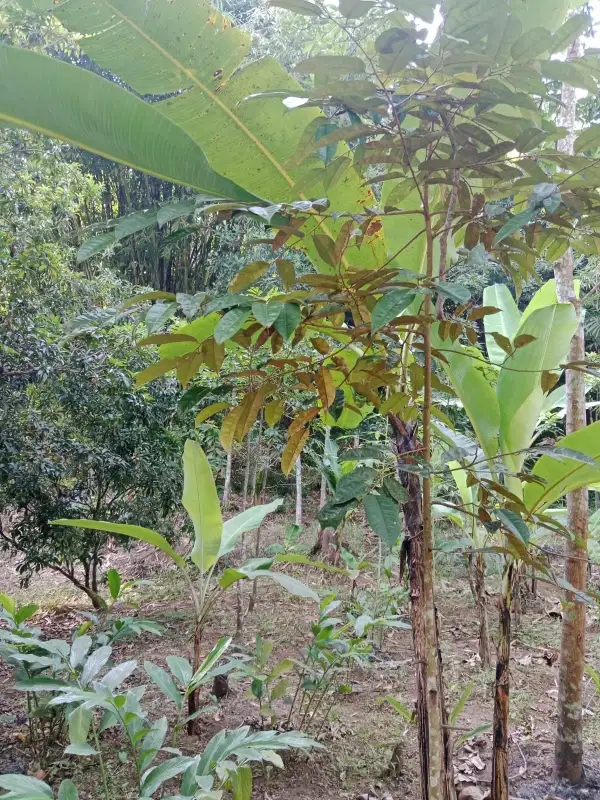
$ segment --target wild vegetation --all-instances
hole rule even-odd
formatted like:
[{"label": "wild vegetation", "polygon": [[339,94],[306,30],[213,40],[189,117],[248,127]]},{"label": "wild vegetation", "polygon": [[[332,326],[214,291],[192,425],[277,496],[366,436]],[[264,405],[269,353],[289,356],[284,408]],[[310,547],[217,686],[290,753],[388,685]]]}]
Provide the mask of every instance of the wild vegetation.
[{"label": "wild vegetation", "polygon": [[[585,717],[597,711],[597,578],[600,450],[597,269],[600,237],[598,87],[600,68],[592,11],[563,0],[419,0],[273,0],[266,6],[237,2],[222,10],[203,0],[172,3],[21,0],[0,5],[1,329],[0,541],[10,560],[1,597],[0,657],[11,689],[3,720],[28,753],[24,763],[2,769],[0,784],[7,798],[248,798],[274,796],[507,800],[511,797],[600,797],[600,754]],[[539,690],[552,695],[550,755],[524,754],[541,722],[516,720],[520,695]],[[387,752],[364,768],[369,789],[359,786],[358,751],[337,771],[335,741],[351,716],[363,718],[367,747]],[[66,626],[44,610],[44,579],[56,574],[84,593]],[[451,640],[466,617],[472,625],[468,656],[459,661]],[[540,681],[528,645],[550,672]],[[375,695],[378,705],[361,704],[361,692]],[[560,642],[546,612],[560,619]]]}]

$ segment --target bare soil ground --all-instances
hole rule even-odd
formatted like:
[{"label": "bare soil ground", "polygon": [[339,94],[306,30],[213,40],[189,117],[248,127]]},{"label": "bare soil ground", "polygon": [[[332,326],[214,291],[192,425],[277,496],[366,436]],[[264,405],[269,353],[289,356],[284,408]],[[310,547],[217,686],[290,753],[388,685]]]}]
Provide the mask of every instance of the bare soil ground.
[{"label": "bare soil ground", "polygon": [[[414,701],[411,631],[396,630],[388,634],[382,651],[374,651],[370,664],[351,673],[352,693],[338,697],[320,737],[326,749],[310,757],[294,755],[286,757],[286,769],[256,776],[256,796],[279,800],[327,800],[359,797],[363,800],[397,800],[418,797],[418,768],[415,731],[384,699],[391,693],[410,708]],[[511,791],[515,799],[532,800],[539,798],[582,798],[600,800],[600,702],[591,680],[587,680],[584,709],[587,782],[575,792],[552,785],[552,770],[560,622],[559,590],[542,584],[538,598],[531,598],[513,640],[511,682]],[[190,601],[179,575],[146,545],[110,554],[107,566],[117,566],[124,578],[145,577],[153,581],[136,596],[141,606],[133,613],[164,625],[164,635],[129,639],[118,645],[116,659],[150,660],[163,666],[169,653],[191,657],[193,617]],[[470,682],[474,689],[455,725],[457,738],[491,722],[493,671],[482,671],[477,658],[477,624],[468,582],[460,574],[439,578],[437,590],[446,682],[450,709]],[[257,633],[275,642],[277,656],[300,656],[316,613],[313,602],[289,597],[268,581],[260,584],[256,611],[246,617],[241,643],[251,646]],[[0,566],[0,590],[41,605],[35,621],[49,637],[68,638],[83,620],[82,612],[90,610],[87,600],[54,572],[38,574],[28,590],[20,589],[13,562],[6,560]],[[0,663],[0,773],[19,772],[34,774],[40,769],[28,750],[23,696],[11,687],[10,669]],[[182,749],[193,755],[219,730],[257,722],[259,711],[244,682],[239,682],[214,712],[202,718],[199,736],[181,738]],[[460,788],[475,787],[472,798],[485,796],[490,780],[491,736],[483,731],[457,747],[455,762]],[[62,755],[59,747],[43,771],[52,783],[71,776],[81,788],[81,800],[96,800],[102,796],[94,761]],[[212,617],[204,642],[207,650],[223,635],[235,631],[235,592],[228,592]],[[105,732],[115,756],[111,761],[112,780],[124,800],[133,797],[129,766],[118,761],[119,743],[112,732]],[[350,590],[345,578],[294,567],[296,575],[322,593],[331,587],[342,596]],[[588,612],[588,662],[600,672],[600,625],[594,608]],[[167,713],[163,696],[149,682],[147,694],[152,719]],[[273,523],[263,531],[265,543],[282,540],[282,524]],[[495,629],[494,579],[490,580],[489,604],[491,629]],[[399,761],[390,773],[390,756],[398,743]],[[367,546],[377,547],[367,536]]]}]

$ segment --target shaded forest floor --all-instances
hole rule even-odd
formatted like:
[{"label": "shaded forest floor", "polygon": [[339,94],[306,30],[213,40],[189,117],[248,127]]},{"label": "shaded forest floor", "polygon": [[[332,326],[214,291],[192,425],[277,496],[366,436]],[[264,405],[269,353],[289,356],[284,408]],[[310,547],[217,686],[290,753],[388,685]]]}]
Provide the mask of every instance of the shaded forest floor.
[{"label": "shaded forest floor", "polygon": [[[288,755],[285,768],[256,778],[255,796],[275,800],[329,800],[333,798],[360,798],[364,800],[397,800],[418,797],[418,767],[415,730],[385,700],[386,694],[395,696],[411,709],[414,701],[411,631],[395,630],[387,634],[382,650],[375,649],[368,665],[350,672],[351,693],[339,696],[320,735],[325,749],[311,756]],[[587,785],[572,795],[551,785],[560,634],[559,591],[542,584],[537,598],[530,598],[518,629],[514,632],[511,669],[511,794],[522,799],[571,797],[600,799],[600,700],[590,679],[586,679],[584,719],[585,726]],[[437,592],[446,682],[451,709],[470,682],[473,690],[456,724],[456,736],[491,723],[493,670],[481,670],[477,655],[477,622],[468,583],[459,562],[440,564]],[[138,616],[161,623],[164,635],[130,638],[116,644],[115,661],[136,658],[141,665],[146,658],[164,667],[166,655],[177,654],[191,658],[193,623],[191,603],[177,572],[170,568],[147,546],[111,553],[105,566],[116,566],[125,578],[150,578],[153,585],[140,587]],[[317,614],[314,602],[289,597],[271,582],[259,584],[257,609],[246,617],[240,644],[252,647],[256,633],[275,642],[275,657],[299,658]],[[7,560],[0,567],[0,590],[42,606],[34,621],[48,637],[68,639],[90,610],[85,599],[51,571],[36,576],[28,590],[20,589],[13,563]],[[0,664],[0,772],[36,772],[40,765],[33,762],[27,748],[23,695],[11,688],[10,669]],[[202,717],[199,736],[181,738],[182,751],[196,754],[219,729],[258,723],[258,702],[247,694],[247,681],[238,681],[216,710]],[[482,731],[457,749],[455,759],[463,799],[478,800],[488,791],[491,768],[491,735]],[[71,776],[80,787],[82,800],[98,799],[98,776],[93,761],[63,755],[60,746],[46,768],[46,779],[52,782]],[[229,591],[215,610],[203,642],[206,652],[221,635],[235,632],[235,591]],[[295,567],[292,572],[323,595],[330,588],[343,597],[351,589],[346,578]],[[595,608],[588,613],[588,662],[600,672],[600,625]],[[114,785],[122,787],[123,800],[135,796],[127,787],[131,769],[117,759],[118,744],[116,740],[111,768]],[[164,696],[148,681],[147,702],[152,720],[165,714]],[[282,540],[282,524],[272,522],[264,531],[265,544]],[[492,637],[495,629],[495,579],[489,579],[489,606]],[[397,744],[395,765],[390,770],[390,758]],[[366,534],[367,546],[378,547]],[[368,585],[374,574],[361,578]]]}]

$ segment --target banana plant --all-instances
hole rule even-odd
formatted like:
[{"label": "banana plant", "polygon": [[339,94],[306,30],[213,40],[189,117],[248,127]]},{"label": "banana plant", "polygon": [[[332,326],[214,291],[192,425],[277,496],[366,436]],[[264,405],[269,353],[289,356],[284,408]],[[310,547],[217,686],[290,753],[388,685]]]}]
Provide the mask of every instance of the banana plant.
[{"label": "banana plant", "polygon": [[[193,665],[193,674],[200,669],[202,634],[210,613],[224,591],[240,580],[268,577],[293,595],[318,600],[318,594],[291,576],[269,569],[277,559],[255,559],[236,569],[226,568],[220,576],[215,575],[218,561],[233,551],[241,535],[258,529],[267,515],[275,511],[284,502],[279,498],[268,504],[253,506],[223,523],[218,495],[211,468],[205,453],[197,442],[189,439],[185,444],[183,457],[184,483],[182,502],[194,528],[194,537],[192,547],[185,557],[176,552],[166,539],[156,531],[136,525],[81,519],[58,519],[51,524],[95,530],[124,535],[147,542],[169,556],[181,572],[187,584],[194,607],[195,627]],[[192,718],[187,725],[192,731],[198,706],[198,688],[188,694],[188,715]],[[188,558],[194,569],[190,568]]]},{"label": "banana plant", "polygon": [[[529,454],[546,395],[558,379],[577,323],[572,305],[557,303],[555,283],[551,280],[536,293],[521,316],[507,287],[489,287],[484,302],[499,310],[484,317],[489,362],[482,362],[459,343],[435,333],[435,346],[440,352],[440,363],[469,417],[490,472],[490,478],[478,476],[466,459],[460,465],[469,471],[468,482],[477,490],[476,512],[481,520],[493,530],[501,527],[505,536],[504,559],[500,605],[500,631],[496,672],[494,715],[494,775],[506,774],[508,762],[508,716],[511,613],[513,582],[520,562],[524,561],[545,572],[545,565],[528,551],[530,536],[529,523],[536,518],[551,525],[552,519],[542,513],[550,504],[570,490],[600,479],[600,425],[596,423],[561,440],[538,460],[530,474],[524,472],[525,457]],[[491,363],[498,368],[497,384],[489,381],[481,367]],[[497,498],[493,520],[482,501],[490,495]]]}]

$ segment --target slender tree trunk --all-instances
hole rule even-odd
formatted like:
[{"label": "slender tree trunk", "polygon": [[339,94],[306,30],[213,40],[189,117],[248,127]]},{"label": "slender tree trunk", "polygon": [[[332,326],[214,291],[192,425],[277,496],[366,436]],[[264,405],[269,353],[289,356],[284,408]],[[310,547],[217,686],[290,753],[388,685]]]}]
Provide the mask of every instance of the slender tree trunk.
[{"label": "slender tree trunk", "polygon": [[[196,621],[194,636],[193,667],[193,675],[198,669],[201,662],[201,651],[202,629],[200,622]],[[199,709],[199,697],[200,691],[198,688],[188,696],[188,716],[192,715]],[[194,719],[187,722],[187,731],[189,735],[193,735],[196,725],[196,720]]]},{"label": "slender tree trunk", "polygon": [[[248,609],[248,613],[254,611],[256,605],[257,597],[257,587],[258,583],[255,577],[252,584],[252,590],[249,602]],[[257,559],[260,555],[261,531],[260,525],[256,533],[255,552],[254,554]]]},{"label": "slender tree trunk", "polygon": [[231,493],[232,469],[232,447],[227,453],[226,467],[224,485],[223,496],[222,500],[224,505],[230,501]]},{"label": "slender tree trunk", "polygon": [[248,494],[250,479],[251,450],[251,444],[250,439],[247,439],[246,448],[246,461],[245,466],[243,487],[242,500],[242,510],[246,510],[248,499]]},{"label": "slender tree trunk", "polygon": [[491,800],[509,800],[508,769],[509,759],[508,744],[509,693],[511,618],[511,594],[513,582],[513,572],[515,564],[512,558],[506,558],[502,581],[502,588],[499,600],[499,637],[497,653],[494,705],[492,778],[491,789]]},{"label": "slender tree trunk", "polygon": [[[583,779],[582,691],[585,659],[585,605],[575,602],[574,594],[567,592],[565,605],[563,610],[559,678],[557,735],[555,745],[555,771],[557,777],[577,784]],[[567,494],[567,526],[571,535],[565,544],[565,578],[576,589],[585,590],[587,574],[588,488],[584,487]],[[576,296],[573,276],[574,266],[573,250],[569,249],[555,265],[557,296],[560,302],[569,302],[574,306],[578,323],[576,332],[572,340],[568,357],[568,361],[582,361],[585,357],[585,343],[581,304]],[[581,371],[567,369],[566,374],[566,429],[569,434],[586,426],[585,390],[584,375]],[[572,153],[575,133],[576,101],[575,89],[563,84],[562,94],[563,116],[561,123],[570,133],[568,138],[558,143],[558,148],[563,152]],[[581,54],[582,47],[579,39],[569,48],[567,59],[575,58]]]},{"label": "slender tree trunk", "polygon": [[[327,500],[327,480],[325,474],[322,474],[321,480],[320,491],[320,495],[319,508],[323,508]],[[325,425],[325,434],[324,449],[326,453],[327,448],[330,438],[330,427]]]},{"label": "slender tree trunk", "polygon": [[[425,553],[422,492],[420,480],[416,474],[399,470],[400,479],[409,496],[408,501],[403,504],[404,521],[406,530],[405,542],[409,575],[411,603],[411,617],[416,670],[417,696],[416,710],[420,763],[421,800],[449,800],[455,796],[453,776],[451,735],[447,724],[441,655],[438,644],[438,629],[433,594],[432,576],[427,580],[425,570],[433,570],[431,546],[428,559]],[[406,460],[412,460],[421,447],[413,425],[405,425],[396,415],[388,415],[395,433],[396,448],[399,467]]]},{"label": "slender tree trunk", "polygon": [[491,665],[488,618],[485,591],[485,573],[486,569],[484,553],[477,553],[474,563],[474,583],[476,603],[479,623],[479,654],[482,666],[487,669]]},{"label": "slender tree trunk", "polygon": [[299,456],[296,462],[296,498],[295,521],[296,525],[302,525],[302,463],[301,456]]}]

